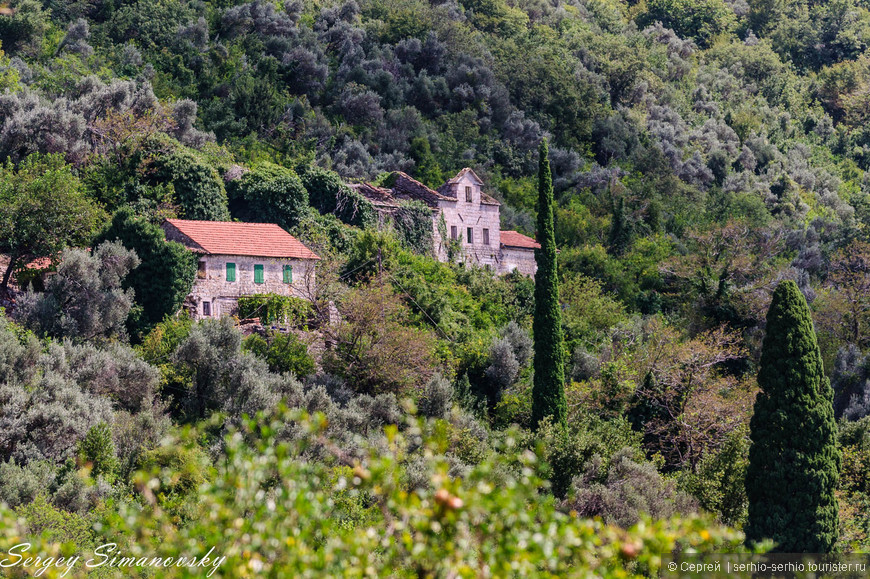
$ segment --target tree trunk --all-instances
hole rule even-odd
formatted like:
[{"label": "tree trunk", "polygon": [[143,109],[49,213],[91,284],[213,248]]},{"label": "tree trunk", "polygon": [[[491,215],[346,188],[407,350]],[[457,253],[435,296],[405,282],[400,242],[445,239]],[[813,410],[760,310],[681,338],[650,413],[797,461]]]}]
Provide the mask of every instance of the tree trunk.
[{"label": "tree trunk", "polygon": [[10,262],[3,275],[2,282],[0,282],[0,296],[4,296],[8,294],[8,284],[12,273],[18,261],[18,256],[10,256]]}]

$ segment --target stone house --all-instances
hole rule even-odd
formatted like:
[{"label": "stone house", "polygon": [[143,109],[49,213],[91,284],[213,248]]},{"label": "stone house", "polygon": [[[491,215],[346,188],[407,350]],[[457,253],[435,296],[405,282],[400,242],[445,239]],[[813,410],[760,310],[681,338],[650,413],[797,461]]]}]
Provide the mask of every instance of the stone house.
[{"label": "stone house", "polygon": [[276,224],[256,223],[200,221],[169,219],[163,223],[166,239],[180,243],[199,256],[199,269],[191,292],[185,302],[195,319],[237,314],[240,296],[268,293],[310,299],[315,293],[315,264],[320,258],[299,241]]},{"label": "stone house", "polygon": [[398,209],[401,201],[421,201],[432,209],[433,251],[438,260],[445,262],[452,258],[458,261],[482,267],[488,267],[498,274],[506,274],[515,270],[532,278],[536,272],[534,250],[540,246],[535,240],[516,231],[501,231],[500,226],[500,203],[482,190],[484,183],[471,168],[465,168],[435,191],[402,172],[394,172],[381,188],[368,183],[354,184],[349,186],[371,201],[377,211],[384,217]]}]

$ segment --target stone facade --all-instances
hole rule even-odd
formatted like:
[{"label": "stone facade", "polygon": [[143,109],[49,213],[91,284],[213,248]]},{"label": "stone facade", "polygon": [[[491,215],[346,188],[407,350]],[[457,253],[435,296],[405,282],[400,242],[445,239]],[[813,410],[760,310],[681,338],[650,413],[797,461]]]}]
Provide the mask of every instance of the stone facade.
[{"label": "stone facade", "polygon": [[387,182],[387,187],[377,187],[366,183],[350,185],[370,200],[381,215],[387,215],[396,208],[401,200],[421,200],[432,208],[433,230],[433,253],[441,261],[447,261],[452,257],[457,261],[479,267],[486,267],[501,275],[516,271],[533,278],[537,269],[533,250],[538,246],[534,240],[515,231],[500,231],[500,203],[483,191],[484,182],[470,169],[466,168],[435,191],[401,172],[395,172]]},{"label": "stone facade", "polygon": [[[453,182],[448,182],[439,192],[450,200],[439,200],[440,213],[444,220],[445,229],[448,239],[459,243],[461,254],[458,259],[476,266],[488,267],[500,273],[500,207],[498,203],[484,194],[481,190],[483,184],[472,171],[468,171]],[[440,234],[435,239],[435,251],[438,258],[443,261],[448,259],[447,246]]]},{"label": "stone facade", "polygon": [[[311,300],[315,297],[316,286],[315,267],[318,257],[277,225],[241,223],[168,220],[162,225],[168,240],[180,242],[199,256],[197,277],[185,304],[195,319],[238,314],[238,299],[243,296],[268,293]],[[257,278],[257,270],[262,270],[262,282]]]},{"label": "stone facade", "polygon": [[[196,319],[238,314],[238,299],[243,296],[269,293],[306,299],[311,299],[313,295],[315,270],[313,261],[300,259],[252,257],[248,256],[204,255],[199,258],[199,268],[195,282],[187,300],[187,304]],[[264,283],[255,283],[255,265],[263,265]],[[284,266],[292,266],[292,283],[284,283],[283,277]],[[228,281],[227,263],[235,264],[235,281]]]},{"label": "stone facade", "polygon": [[533,278],[538,268],[537,267],[534,250],[535,249],[506,247],[502,247],[499,271],[507,273],[516,271]]}]

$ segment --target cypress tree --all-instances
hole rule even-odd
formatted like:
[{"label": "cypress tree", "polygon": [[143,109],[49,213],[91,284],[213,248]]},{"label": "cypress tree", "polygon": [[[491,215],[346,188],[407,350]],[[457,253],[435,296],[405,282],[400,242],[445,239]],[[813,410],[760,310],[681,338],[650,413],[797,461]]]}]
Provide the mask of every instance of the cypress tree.
[{"label": "cypress tree", "polygon": [[767,317],[767,329],[763,344],[758,382],[761,390],[756,400],[750,427],[751,446],[745,487],[749,501],[748,520],[745,531],[748,544],[770,538],[777,543],[776,550],[780,552],[826,553],[831,551],[838,539],[838,507],[834,493],[839,477],[840,456],[836,444],[836,427],[832,405],[832,391],[824,370],[808,306],[794,281],[784,281],[775,290]]},{"label": "cypress tree", "polygon": [[608,243],[612,254],[621,255],[631,242],[631,234],[630,227],[627,220],[623,198],[620,196],[614,204],[612,223],[608,238]]},{"label": "cypress tree", "polygon": [[535,253],[537,268],[535,283],[535,308],[533,325],[534,343],[534,382],[532,396],[532,424],[536,427],[543,418],[550,417],[557,423],[565,423],[567,410],[564,388],[565,383],[563,337],[557,275],[557,260],[553,218],[553,188],[546,139],[540,144],[539,161],[539,190],[537,239],[541,247]]}]

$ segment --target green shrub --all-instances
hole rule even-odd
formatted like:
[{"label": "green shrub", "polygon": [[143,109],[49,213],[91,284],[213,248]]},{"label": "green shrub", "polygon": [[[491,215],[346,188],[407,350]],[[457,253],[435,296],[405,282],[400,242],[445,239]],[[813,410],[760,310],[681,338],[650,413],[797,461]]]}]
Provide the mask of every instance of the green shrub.
[{"label": "green shrub", "polygon": [[113,482],[118,465],[111,429],[104,421],[90,428],[83,440],[79,444],[80,459],[91,467],[91,476],[95,479],[102,477],[109,483]]},{"label": "green shrub", "polygon": [[745,488],[745,477],[748,460],[749,442],[745,431],[740,429],[730,434],[724,446],[716,452],[705,457],[693,471],[683,473],[680,481],[682,489],[694,496],[704,510],[716,514],[724,524],[740,528],[745,522],[747,514],[747,500]]},{"label": "green shrub", "polygon": [[259,318],[263,324],[273,323],[279,323],[291,326],[300,325],[308,319],[312,312],[312,306],[310,302],[304,299],[269,293],[271,294],[257,294],[239,297],[239,317],[242,319]]},{"label": "green shrub", "polygon": [[35,461],[24,466],[20,466],[13,462],[0,463],[0,503],[4,503],[13,508],[31,503],[40,494],[46,493],[55,481],[57,469],[54,464],[48,461]]},{"label": "green shrub", "polygon": [[639,523],[644,516],[660,519],[667,519],[677,515],[685,516],[697,512],[697,505],[692,497],[676,488],[673,480],[662,476],[653,464],[638,457],[636,449],[627,448],[614,454],[606,467],[598,456],[587,467],[583,476],[574,479],[570,498],[562,503],[562,508],[574,511],[585,517],[602,517],[605,522],[627,528]]},{"label": "green shrub", "polygon": [[531,427],[531,388],[517,385],[518,387],[510,389],[504,393],[490,414],[490,418],[494,427],[499,428],[504,428],[514,424],[524,427]]},{"label": "green shrub", "polygon": [[308,353],[308,346],[292,333],[273,332],[266,338],[257,334],[253,334],[245,338],[242,343],[242,349],[249,352],[266,361],[271,371],[277,373],[291,373],[302,379],[315,371],[315,362]]},{"label": "green shrub", "polygon": [[603,463],[605,471],[612,455],[628,447],[633,450],[635,459],[642,458],[640,435],[632,431],[630,424],[623,418],[606,420],[590,417],[581,421],[573,420],[566,426],[543,420],[537,434],[529,434],[525,444],[538,447],[548,467],[543,472],[552,485],[552,492],[558,498],[564,498],[567,494],[574,478],[582,473],[589,460],[595,457]]},{"label": "green shrub", "polygon": [[292,376],[271,373],[266,362],[241,349],[242,335],[231,319],[225,316],[219,319],[205,319],[194,325],[188,337],[181,343],[172,356],[172,361],[183,375],[189,377],[184,389],[170,393],[175,397],[175,409],[186,420],[199,420],[218,412],[231,421],[238,420],[244,415],[252,416],[259,411],[274,408],[284,395],[296,391],[300,386]]},{"label": "green shrub", "polygon": [[26,521],[26,528],[32,536],[41,536],[44,541],[55,543],[71,543],[80,549],[94,544],[95,534],[92,527],[93,522],[91,517],[65,511],[57,508],[49,503],[45,494],[40,494],[30,503],[16,509],[16,513]]},{"label": "green shrub", "polygon": [[45,36],[50,26],[50,12],[45,11],[41,3],[33,0],[19,0],[13,3],[13,9],[0,17],[0,37],[3,41],[3,48],[7,51],[22,51],[33,55],[38,54],[46,40]]},{"label": "green shrub", "polygon": [[188,337],[194,321],[186,311],[175,317],[167,316],[148,333],[137,348],[143,359],[152,364],[158,365],[166,362],[178,346]]},{"label": "green shrub", "polygon": [[440,374],[436,372],[421,390],[418,395],[417,404],[419,413],[423,416],[431,418],[442,418],[451,410],[454,393],[453,388],[450,382]]}]

